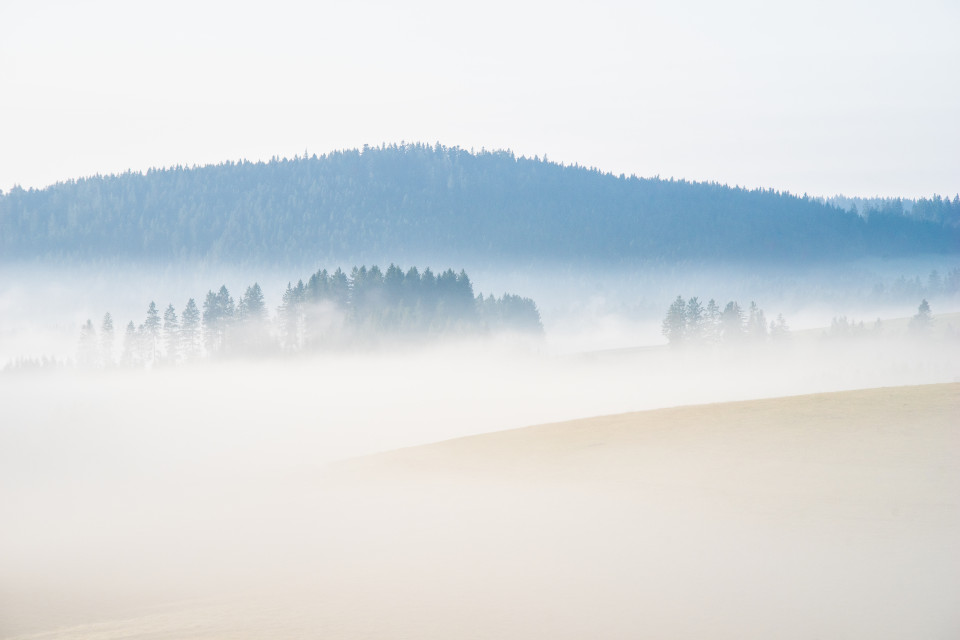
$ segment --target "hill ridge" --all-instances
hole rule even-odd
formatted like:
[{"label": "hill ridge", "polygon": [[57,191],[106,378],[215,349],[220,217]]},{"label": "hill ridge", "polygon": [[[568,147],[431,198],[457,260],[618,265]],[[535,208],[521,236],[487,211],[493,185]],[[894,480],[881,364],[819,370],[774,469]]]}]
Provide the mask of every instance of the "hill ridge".
[{"label": "hill ridge", "polygon": [[883,209],[866,217],[819,200],[766,189],[748,189],[712,183],[620,175],[497,151],[473,152],[453,146],[411,144],[379,146],[264,162],[245,161],[89,177],[31,190],[15,189],[0,197],[0,254],[3,260],[138,261],[210,261],[231,263],[312,264],[318,260],[346,262],[466,260],[476,263],[549,260],[613,263],[638,262],[672,263],[685,261],[800,262],[957,252],[960,247],[960,200],[939,199],[906,213]]}]

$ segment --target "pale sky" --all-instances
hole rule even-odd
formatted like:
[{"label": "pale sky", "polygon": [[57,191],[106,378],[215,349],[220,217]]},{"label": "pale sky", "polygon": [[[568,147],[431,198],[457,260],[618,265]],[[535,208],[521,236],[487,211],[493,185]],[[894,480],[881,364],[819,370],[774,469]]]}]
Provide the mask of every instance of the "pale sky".
[{"label": "pale sky", "polygon": [[960,192],[960,1],[840,2],[527,2],[491,0],[468,4],[423,0],[351,3],[167,0],[163,2],[4,0],[0,4],[0,188],[42,186],[61,180],[130,169],[262,159],[405,141],[513,151],[620,173],[714,181],[827,195],[916,197]]}]

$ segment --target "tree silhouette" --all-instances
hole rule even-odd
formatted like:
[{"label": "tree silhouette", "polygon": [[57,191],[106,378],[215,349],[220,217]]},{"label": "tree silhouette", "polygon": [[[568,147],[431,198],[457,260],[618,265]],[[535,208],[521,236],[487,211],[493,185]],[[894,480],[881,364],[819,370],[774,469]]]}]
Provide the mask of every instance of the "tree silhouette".
[{"label": "tree silhouette", "polygon": [[110,368],[114,366],[114,342],[115,338],[113,321],[111,315],[108,311],[103,317],[100,334],[100,339],[101,363],[106,368]]},{"label": "tree silhouette", "polygon": [[679,294],[669,308],[662,324],[662,332],[671,346],[679,346],[684,340],[686,328],[686,304],[683,299]]},{"label": "tree silhouette", "polygon": [[918,308],[918,312],[911,319],[909,325],[910,332],[919,336],[925,336],[929,334],[933,324],[933,319],[930,306],[927,300],[923,299]]}]

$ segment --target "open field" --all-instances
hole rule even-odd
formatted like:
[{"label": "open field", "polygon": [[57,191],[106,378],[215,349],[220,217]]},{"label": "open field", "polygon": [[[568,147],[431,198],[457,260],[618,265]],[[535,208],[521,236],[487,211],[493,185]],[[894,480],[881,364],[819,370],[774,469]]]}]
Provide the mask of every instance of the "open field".
[{"label": "open field", "polygon": [[74,557],[68,566],[39,566],[28,581],[29,566],[4,558],[8,569],[0,583],[0,637],[21,639],[216,638],[640,638],[955,638],[960,630],[960,411],[960,383],[852,391],[665,409],[556,423],[458,439],[340,462],[227,503],[207,502],[219,527],[202,528],[187,511],[180,522],[152,524],[161,533],[129,548],[91,548],[88,565]]}]

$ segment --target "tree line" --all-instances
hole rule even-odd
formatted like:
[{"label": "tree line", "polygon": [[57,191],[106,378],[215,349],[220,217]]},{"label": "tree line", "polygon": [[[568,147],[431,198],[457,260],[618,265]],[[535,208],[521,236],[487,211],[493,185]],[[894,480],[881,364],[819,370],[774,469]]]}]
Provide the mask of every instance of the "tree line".
[{"label": "tree line", "polygon": [[340,151],[318,156],[154,170],[72,180],[41,189],[14,189],[0,196],[0,260],[139,261],[211,261],[236,264],[278,264],[296,267],[316,260],[359,262],[390,257],[412,262],[425,256],[486,264],[543,259],[618,263],[637,260],[665,264],[685,260],[796,263],[876,256],[903,256],[958,252],[960,245],[960,198],[914,201],[909,211],[891,206],[865,216],[818,199],[765,189],[749,190],[720,184],[608,174],[594,169],[517,156],[508,151],[473,151],[439,145],[405,144]]},{"label": "tree line", "polygon": [[[884,330],[884,325],[879,317],[869,325],[861,321],[849,319],[844,315],[832,318],[830,327],[823,332],[823,338],[829,340],[860,338],[880,335]],[[929,303],[924,297],[918,306],[917,312],[908,320],[906,335],[910,337],[923,339],[931,337],[935,324],[935,320]],[[947,336],[956,336],[956,331],[949,325],[944,332]]]},{"label": "tree line", "polygon": [[956,296],[960,295],[960,267],[955,267],[941,275],[937,269],[931,271],[924,282],[918,275],[910,279],[902,275],[888,283],[879,282],[875,284],[871,293],[874,300],[897,302],[909,300]]},{"label": "tree line", "polygon": [[129,322],[125,327],[119,359],[115,358],[118,339],[112,315],[107,311],[98,329],[90,318],[81,328],[77,361],[80,366],[90,368],[121,366],[134,367],[184,364],[202,359],[241,355],[256,356],[299,353],[372,344],[386,340],[427,340],[442,336],[471,335],[509,331],[535,335],[543,333],[539,312],[532,299],[506,293],[499,297],[475,294],[467,272],[448,269],[435,275],[431,268],[403,270],[392,263],[384,272],[377,265],[354,267],[348,274],[339,268],[332,272],[321,268],[306,280],[288,284],[274,315],[269,312],[259,283],[251,284],[236,301],[226,286],[208,291],[200,307],[191,297],[179,313],[171,302],[163,311],[151,300],[142,323]]},{"label": "tree line", "polygon": [[740,344],[764,342],[768,340],[783,341],[789,337],[789,328],[781,313],[768,324],[764,311],[751,301],[746,311],[737,301],[730,301],[722,309],[713,298],[704,305],[697,296],[685,300],[679,294],[667,311],[662,323],[662,332],[672,347],[687,346],[700,346],[710,344]]},{"label": "tree line", "polygon": [[[672,347],[724,344],[741,345],[763,343],[768,341],[783,342],[790,338],[790,329],[781,313],[769,323],[763,310],[751,301],[747,309],[742,308],[738,302],[730,301],[722,309],[712,298],[704,305],[696,296],[687,300],[678,295],[668,309],[662,321],[661,330]],[[883,324],[879,318],[869,327],[863,322],[849,321],[845,315],[832,318],[830,327],[824,330],[822,337],[827,340],[856,338],[870,334],[877,335],[881,332]],[[917,313],[909,319],[907,335],[917,338],[930,337],[934,322],[929,302],[924,298],[918,307]]]}]

